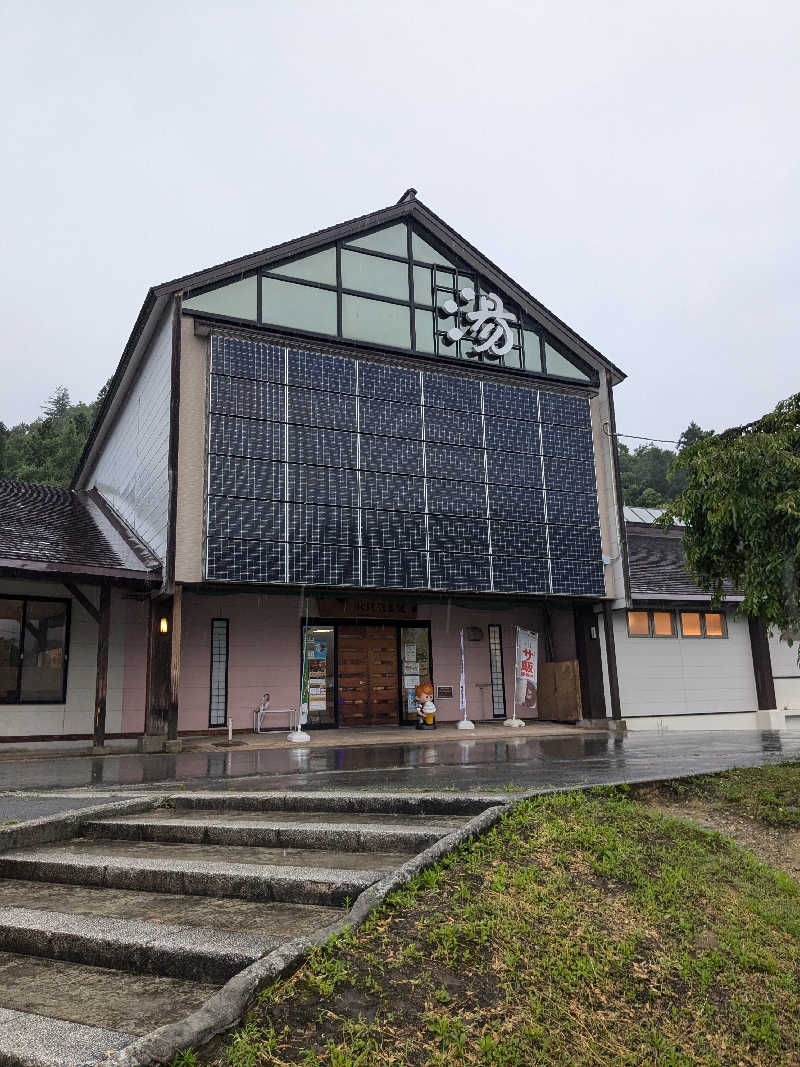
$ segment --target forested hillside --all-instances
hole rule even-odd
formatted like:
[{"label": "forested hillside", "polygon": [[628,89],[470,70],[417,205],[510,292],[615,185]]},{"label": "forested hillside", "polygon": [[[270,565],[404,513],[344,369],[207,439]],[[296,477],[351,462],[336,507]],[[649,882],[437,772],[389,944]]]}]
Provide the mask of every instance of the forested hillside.
[{"label": "forested hillside", "polygon": [[709,430],[704,430],[693,420],[677,441],[677,451],[661,448],[652,443],[645,443],[632,450],[619,440],[620,471],[625,505],[658,508],[673,500],[686,485],[686,476],[682,471],[671,475],[671,469],[678,453],[685,447],[714,432]]},{"label": "forested hillside", "polygon": [[42,416],[29,423],[20,423],[10,428],[0,421],[0,476],[56,486],[65,486],[69,484],[95,416],[109,386],[107,382],[93,402],[72,404],[67,389],[59,386],[44,406]]}]

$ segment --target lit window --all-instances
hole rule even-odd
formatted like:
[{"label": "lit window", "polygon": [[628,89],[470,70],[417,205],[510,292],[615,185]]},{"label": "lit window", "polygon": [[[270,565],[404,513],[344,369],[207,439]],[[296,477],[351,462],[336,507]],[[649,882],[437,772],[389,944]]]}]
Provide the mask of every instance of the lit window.
[{"label": "lit window", "polygon": [[653,632],[655,637],[674,637],[673,617],[672,612],[666,611],[652,611],[653,625]]},{"label": "lit window", "polygon": [[628,611],[628,630],[630,636],[639,637],[648,637],[650,634],[649,621],[649,613],[646,611]]},{"label": "lit window", "polygon": [[719,638],[725,636],[725,621],[722,613],[705,613],[705,628],[706,636],[710,638]]},{"label": "lit window", "polygon": [[702,637],[701,614],[697,612],[680,612],[681,624],[681,632],[684,637]]}]

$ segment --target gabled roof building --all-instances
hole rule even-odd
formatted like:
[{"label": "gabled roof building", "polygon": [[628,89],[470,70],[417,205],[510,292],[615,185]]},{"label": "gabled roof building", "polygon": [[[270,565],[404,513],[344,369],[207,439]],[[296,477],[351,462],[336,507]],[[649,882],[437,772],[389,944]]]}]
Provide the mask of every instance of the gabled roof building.
[{"label": "gabled roof building", "polygon": [[[629,574],[616,451],[613,391],[623,372],[408,191],[388,208],[154,287],[148,292],[68,491],[8,484],[0,486],[0,702],[15,706],[0,721],[0,733],[8,739],[138,737],[145,748],[159,749],[186,733],[249,727],[270,693],[269,723],[284,726],[299,700],[305,662],[308,727],[399,725],[414,722],[413,689],[423,681],[435,686],[440,721],[459,718],[460,640],[464,631],[468,713],[476,720],[505,719],[515,708],[515,634],[518,626],[538,635],[540,719],[604,721],[624,714],[615,664],[615,613],[631,606],[632,589],[660,559],[648,596],[668,596],[670,582],[680,584],[678,540],[632,531]],[[49,682],[35,682],[47,663]]]}]

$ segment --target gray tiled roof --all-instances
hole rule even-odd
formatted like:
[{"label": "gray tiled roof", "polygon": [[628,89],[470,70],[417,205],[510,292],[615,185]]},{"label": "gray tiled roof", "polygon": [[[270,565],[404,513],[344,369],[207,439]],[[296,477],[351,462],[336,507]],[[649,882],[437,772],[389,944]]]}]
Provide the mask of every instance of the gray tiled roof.
[{"label": "gray tiled roof", "polygon": [[150,550],[115,514],[97,491],[78,491],[0,478],[0,572],[40,572],[135,579],[157,583],[160,579],[160,563]]},{"label": "gray tiled roof", "polygon": [[[628,551],[628,565],[632,599],[702,599],[710,601],[710,596],[693,581],[687,569],[683,548],[683,527],[666,529],[643,522],[633,522],[629,520],[626,525]],[[726,599],[740,599],[728,589]],[[625,508],[626,520],[631,509]]]}]

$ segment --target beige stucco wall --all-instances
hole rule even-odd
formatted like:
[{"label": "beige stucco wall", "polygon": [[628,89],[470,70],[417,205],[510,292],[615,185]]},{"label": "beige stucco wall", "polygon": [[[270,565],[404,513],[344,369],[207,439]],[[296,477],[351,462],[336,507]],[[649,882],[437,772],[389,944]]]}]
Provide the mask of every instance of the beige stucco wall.
[{"label": "beige stucco wall", "polygon": [[195,337],[192,318],[183,317],[181,324],[180,398],[175,567],[175,580],[181,582],[200,582],[203,576],[204,501],[205,497],[208,366],[208,339]]},{"label": "beige stucco wall", "polygon": [[620,599],[625,597],[624,588],[623,566],[621,554],[619,514],[613,463],[613,440],[602,427],[610,423],[610,409],[608,391],[605,377],[601,372],[599,393],[590,402],[596,473],[600,529],[603,554],[612,560],[604,568],[606,596]]}]

